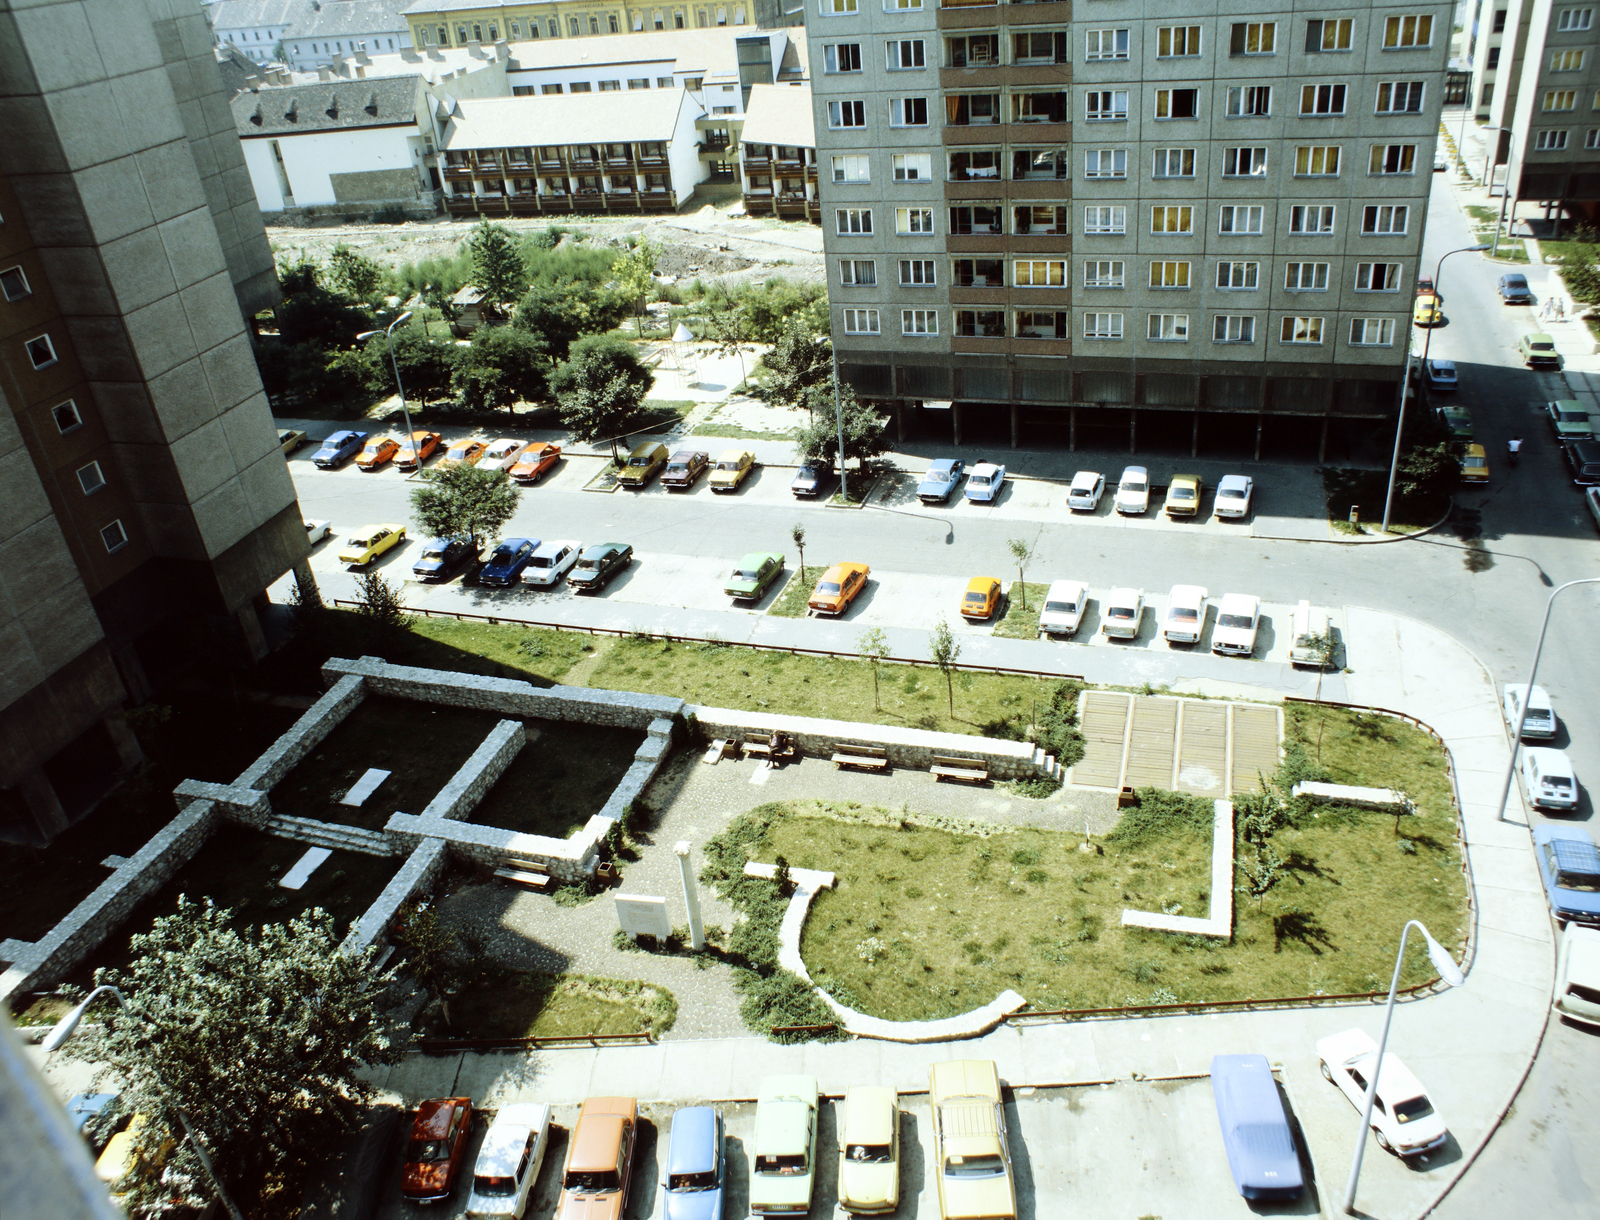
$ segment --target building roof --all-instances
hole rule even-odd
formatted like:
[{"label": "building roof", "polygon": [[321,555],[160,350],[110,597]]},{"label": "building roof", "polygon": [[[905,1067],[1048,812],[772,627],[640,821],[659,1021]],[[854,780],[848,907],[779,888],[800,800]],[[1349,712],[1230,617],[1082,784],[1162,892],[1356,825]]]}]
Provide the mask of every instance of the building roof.
[{"label": "building roof", "polygon": [[415,75],[400,76],[261,87],[238,94],[230,103],[240,137],[346,130],[416,122],[419,81]]},{"label": "building roof", "polygon": [[218,0],[206,7],[205,11],[214,30],[231,30],[293,25],[311,14],[312,0]]},{"label": "building roof", "polygon": [[289,72],[292,83],[314,83],[325,80],[321,73],[331,70],[339,79],[359,81],[368,78],[416,76],[433,85],[449,79],[495,66],[497,62],[493,47],[475,53],[466,48],[440,48],[432,46],[420,49],[411,48],[380,54],[368,54],[365,60],[356,55],[333,55],[327,67]]},{"label": "building roof", "polygon": [[402,11],[405,16],[420,16],[449,11],[470,11],[513,8],[522,9],[532,4],[552,2],[555,0],[417,0]]},{"label": "building roof", "polygon": [[742,142],[796,147],[815,148],[816,144],[812,108],[812,94],[810,85],[774,85],[759,84],[752,86],[746,109]]},{"label": "building roof", "polygon": [[769,38],[775,31],[758,31],[751,27],[719,27],[713,28],[641,32],[574,39],[539,39],[516,42],[511,46],[512,70],[543,70],[578,66],[593,67],[616,64],[673,62],[677,72],[738,75],[737,38],[761,34]]},{"label": "building roof", "polygon": [[407,0],[317,0],[292,26],[289,36],[309,39],[340,38],[377,32],[404,32],[410,29],[403,13]]},{"label": "building roof", "polygon": [[663,103],[662,92],[651,90],[549,96],[459,100],[445,130],[441,146],[446,149],[471,149],[547,145],[668,140],[674,137],[682,105],[689,104],[682,90],[676,94],[677,104]]}]

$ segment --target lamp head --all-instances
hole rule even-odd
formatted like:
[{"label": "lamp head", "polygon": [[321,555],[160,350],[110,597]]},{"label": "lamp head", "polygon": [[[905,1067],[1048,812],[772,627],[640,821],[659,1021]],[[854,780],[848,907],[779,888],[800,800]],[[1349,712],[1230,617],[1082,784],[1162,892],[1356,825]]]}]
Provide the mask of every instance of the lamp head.
[{"label": "lamp head", "polygon": [[1423,928],[1423,934],[1426,940],[1429,959],[1441,980],[1451,987],[1457,987],[1463,985],[1465,981],[1464,975],[1457,964],[1446,950]]},{"label": "lamp head", "polygon": [[385,332],[375,330],[368,331],[359,333],[356,337],[357,341],[361,342],[377,336]]},{"label": "lamp head", "polygon": [[1479,243],[1479,244],[1466,248],[1466,252],[1478,252],[1491,249],[1490,243]]},{"label": "lamp head", "polygon": [[408,310],[404,312],[391,323],[390,328],[391,329],[407,322],[412,318],[413,312]]},{"label": "lamp head", "polygon": [[67,1041],[75,1031],[88,1005],[93,997],[91,996],[78,1004],[49,1031],[40,1044],[46,1054],[52,1053]]}]

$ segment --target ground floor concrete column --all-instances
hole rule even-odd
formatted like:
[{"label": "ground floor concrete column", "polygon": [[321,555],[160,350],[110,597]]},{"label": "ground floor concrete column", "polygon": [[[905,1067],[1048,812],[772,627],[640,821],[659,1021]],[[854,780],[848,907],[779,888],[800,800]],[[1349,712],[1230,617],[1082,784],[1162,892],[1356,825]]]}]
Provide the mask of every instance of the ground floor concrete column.
[{"label": "ground floor concrete column", "polygon": [[1137,413],[1135,409],[1130,408],[1130,444],[1129,453],[1131,455],[1137,452]]},{"label": "ground floor concrete column", "polygon": [[64,810],[50,780],[41,768],[36,767],[24,775],[17,786],[42,840],[48,842],[67,828],[68,821]]},{"label": "ground floor concrete column", "polygon": [[144,761],[145,755],[135,734],[118,712],[106,717],[102,722],[115,749],[121,764],[124,768],[131,770]]},{"label": "ground floor concrete column", "polygon": [[321,604],[320,590],[313,570],[307,558],[294,566],[293,571],[302,600]]},{"label": "ground floor concrete column", "polygon": [[1322,423],[1319,444],[1318,463],[1326,462],[1327,444],[1330,419],[1325,415]]},{"label": "ground floor concrete column", "polygon": [[1254,457],[1258,462],[1261,457],[1261,445],[1264,427],[1264,413],[1259,413],[1255,441]]},{"label": "ground floor concrete column", "polygon": [[1019,440],[1020,408],[1014,402],[1010,407],[1010,421],[1011,437],[1010,446],[1014,449],[1018,448]]},{"label": "ground floor concrete column", "polygon": [[952,401],[951,406],[952,432],[953,444],[959,446],[961,442],[961,423],[960,416],[961,404],[957,401]]},{"label": "ground floor concrete column", "polygon": [[1197,410],[1193,415],[1191,445],[1191,457],[1196,457],[1198,450],[1198,433],[1200,418],[1200,414]]},{"label": "ground floor concrete column", "polygon": [[898,443],[904,443],[906,437],[905,414],[905,407],[904,400],[895,399],[894,416],[896,427],[896,438]]},{"label": "ground floor concrete column", "polygon": [[1076,452],[1076,437],[1077,409],[1075,405],[1069,408],[1069,452]]},{"label": "ground floor concrete column", "polygon": [[255,607],[253,603],[241,607],[235,616],[247,650],[253,661],[261,661],[270,651]]}]

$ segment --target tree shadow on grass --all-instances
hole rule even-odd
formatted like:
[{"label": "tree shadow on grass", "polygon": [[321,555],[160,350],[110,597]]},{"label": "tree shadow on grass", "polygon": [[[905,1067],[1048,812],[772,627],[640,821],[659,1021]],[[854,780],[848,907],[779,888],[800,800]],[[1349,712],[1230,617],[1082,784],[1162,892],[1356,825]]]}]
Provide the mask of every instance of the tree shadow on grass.
[{"label": "tree shadow on grass", "polygon": [[1315,955],[1322,956],[1326,950],[1337,951],[1338,947],[1315,914],[1295,909],[1273,915],[1274,953],[1282,953],[1286,943],[1299,943]]},{"label": "tree shadow on grass", "polygon": [[1283,865],[1285,870],[1295,875],[1295,880],[1303,886],[1307,875],[1312,876],[1335,885],[1343,885],[1341,881],[1321,865],[1315,857],[1308,856],[1297,850],[1290,850],[1284,860]]}]

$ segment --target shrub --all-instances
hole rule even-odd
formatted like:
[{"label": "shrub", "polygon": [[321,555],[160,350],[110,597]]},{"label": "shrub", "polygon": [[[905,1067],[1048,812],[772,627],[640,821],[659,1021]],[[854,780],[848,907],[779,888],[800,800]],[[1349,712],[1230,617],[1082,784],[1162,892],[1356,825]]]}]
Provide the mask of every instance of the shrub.
[{"label": "shrub", "polygon": [[1210,838],[1214,823],[1214,806],[1210,799],[1148,787],[1137,789],[1135,796],[1136,804],[1124,812],[1116,827],[1106,836],[1107,840],[1128,847],[1139,847],[1160,838],[1171,836]]},{"label": "shrub", "polygon": [[832,1024],[836,1021],[833,1013],[812,987],[789,971],[776,970],[766,975],[741,970],[735,977],[735,985],[741,994],[740,1017],[747,1027],[764,1033],[774,1042],[789,1044],[810,1041],[839,1041],[846,1036],[836,1029],[826,1033],[801,1032],[772,1034],[773,1027]]}]

